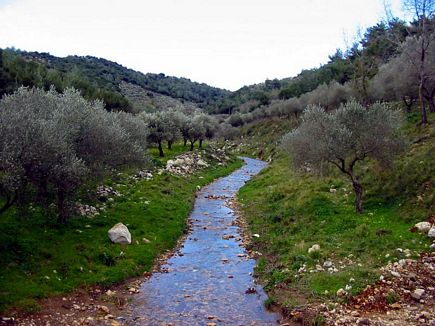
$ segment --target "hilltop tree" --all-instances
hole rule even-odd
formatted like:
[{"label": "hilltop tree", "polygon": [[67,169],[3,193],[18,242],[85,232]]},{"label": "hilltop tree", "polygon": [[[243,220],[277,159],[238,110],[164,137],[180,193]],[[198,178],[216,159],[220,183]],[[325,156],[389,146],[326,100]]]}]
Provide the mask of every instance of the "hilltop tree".
[{"label": "hilltop tree", "polygon": [[302,117],[301,125],[283,138],[282,144],[284,149],[290,153],[295,167],[307,167],[320,170],[327,164],[335,166],[350,179],[355,193],[355,207],[357,213],[363,213],[363,189],[356,167],[357,163],[369,157],[387,166],[391,163],[394,156],[402,150],[404,144],[402,138],[398,136],[397,131],[401,123],[400,112],[390,110],[386,105],[376,103],[369,109],[364,108],[361,104],[351,101],[341,106],[338,110],[328,113],[322,108],[318,106],[312,106],[306,109]]}]

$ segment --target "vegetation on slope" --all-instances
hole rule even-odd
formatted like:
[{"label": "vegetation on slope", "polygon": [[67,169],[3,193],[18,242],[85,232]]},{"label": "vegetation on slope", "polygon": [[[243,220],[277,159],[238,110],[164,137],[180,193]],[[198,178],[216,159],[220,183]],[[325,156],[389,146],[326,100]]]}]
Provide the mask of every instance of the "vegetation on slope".
[{"label": "vegetation on slope", "polygon": [[[372,161],[361,168],[364,173],[363,183],[367,185],[366,210],[362,215],[356,214],[354,208],[354,197],[349,182],[338,174],[329,176],[299,174],[290,168],[289,157],[282,152],[278,152],[268,168],[241,189],[239,197],[240,206],[252,232],[261,235],[253,240],[253,249],[262,253],[256,271],[270,296],[267,304],[277,303],[289,311],[308,302],[335,298],[338,289],[347,287],[354,295],[379,277],[379,268],[389,261],[396,261],[407,256],[416,257],[420,252],[428,250],[430,241],[422,235],[410,232],[410,228],[417,222],[427,219],[434,210],[435,202],[433,191],[434,184],[435,128],[431,125],[421,128],[415,128],[418,115],[409,115],[404,131],[411,145],[410,150],[398,159],[391,170],[379,170]],[[248,130],[254,137],[249,140],[255,143],[262,142],[261,132],[267,122],[263,121]],[[277,125],[276,121],[268,127],[281,131],[284,123]],[[321,249],[308,254],[308,249],[317,243]],[[332,273],[328,272],[329,261],[338,270]],[[325,271],[315,271],[320,265]],[[280,134],[275,134],[274,138],[280,138]]]},{"label": "vegetation on slope", "polygon": [[185,78],[166,76],[162,73],[158,74],[149,73],[145,74],[125,67],[109,60],[88,56],[70,56],[63,58],[56,57],[47,53],[29,52],[10,49],[0,50],[0,95],[12,92],[21,85],[46,88],[53,84],[60,92],[67,87],[74,87],[80,90],[87,99],[103,98],[109,109],[120,108],[127,111],[132,110],[131,103],[123,96],[120,84],[124,82],[139,86],[144,89],[184,101],[193,102],[200,106],[206,106],[229,94],[228,91],[195,82]]}]

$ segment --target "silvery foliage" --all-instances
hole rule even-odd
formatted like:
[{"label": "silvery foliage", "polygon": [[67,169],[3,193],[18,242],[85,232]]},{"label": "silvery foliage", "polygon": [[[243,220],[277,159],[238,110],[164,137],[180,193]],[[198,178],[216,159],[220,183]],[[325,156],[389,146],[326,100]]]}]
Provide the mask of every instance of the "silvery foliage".
[{"label": "silvery foliage", "polygon": [[82,184],[84,177],[95,173],[99,173],[108,168],[114,168],[128,164],[145,162],[146,156],[146,126],[141,120],[127,113],[112,113],[105,110],[102,101],[88,102],[75,89],[68,89],[62,94],[56,92],[53,87],[49,92],[39,89],[20,88],[13,94],[4,97],[0,102],[0,183],[4,193],[19,195],[19,191],[27,184],[31,184],[38,190],[52,189],[63,197],[71,194]]},{"label": "silvery foliage", "polygon": [[[401,100],[403,97],[418,98],[419,72],[420,58],[421,54],[420,49],[420,38],[415,36],[407,38],[400,46],[401,53],[386,64],[380,67],[379,71],[370,83],[370,92],[376,99],[391,100]],[[430,42],[426,50],[425,78],[425,86],[430,92],[435,86],[435,42]],[[431,34],[432,39],[435,34]]]},{"label": "silvery foliage", "polygon": [[224,122],[220,124],[219,130],[217,134],[217,137],[225,140],[231,140],[239,136],[240,135],[240,131],[239,128],[234,127],[230,124]]},{"label": "silvery foliage", "polygon": [[318,105],[325,108],[327,110],[338,108],[340,104],[345,102],[351,99],[352,95],[352,91],[348,85],[342,85],[335,81],[328,84],[322,84],[312,91],[301,95],[299,99],[303,108],[309,105]]},{"label": "silvery foliage", "polygon": [[215,135],[219,128],[219,124],[216,118],[207,114],[201,113],[200,114],[196,114],[193,118],[193,125],[199,127],[197,128],[201,131],[200,134],[199,139],[202,140],[206,139],[211,139]]},{"label": "silvery foliage", "polygon": [[204,139],[206,134],[206,130],[205,126],[202,121],[202,119],[200,115],[196,115],[191,118],[191,119],[188,124],[188,139],[191,143],[192,144],[196,142],[197,140]]},{"label": "silvery foliage", "polygon": [[296,168],[305,167],[321,170],[326,163],[331,163],[352,174],[355,162],[371,157],[386,165],[392,162],[393,157],[402,150],[404,145],[403,139],[397,135],[397,131],[402,122],[401,112],[391,110],[384,104],[376,103],[368,109],[354,101],[350,101],[331,113],[327,113],[321,106],[309,106],[304,112],[300,126],[282,138],[282,147],[291,154],[293,162]]},{"label": "silvery foliage", "polygon": [[182,138],[183,138],[186,142],[189,137],[190,121],[191,119],[184,112],[180,110],[176,110],[175,112],[174,110],[174,120],[175,120]]},{"label": "silvery foliage", "polygon": [[154,113],[142,113],[140,116],[146,125],[148,129],[148,140],[153,143],[160,143],[166,140],[167,130],[163,116],[162,110]]},{"label": "silvery foliage", "polygon": [[180,128],[182,122],[178,120],[181,119],[179,114],[177,114],[177,111],[173,109],[169,109],[169,110],[161,112],[161,118],[164,124],[165,130],[165,138],[168,142],[172,143],[181,137],[181,133]]}]

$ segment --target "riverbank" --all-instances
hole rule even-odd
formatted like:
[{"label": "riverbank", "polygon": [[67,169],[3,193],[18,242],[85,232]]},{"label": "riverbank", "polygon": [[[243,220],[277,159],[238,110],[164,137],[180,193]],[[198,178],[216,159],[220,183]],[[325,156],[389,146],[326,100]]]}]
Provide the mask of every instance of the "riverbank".
[{"label": "riverbank", "polygon": [[[354,195],[348,182],[334,172],[330,177],[302,174],[291,170],[289,158],[281,153],[277,147],[264,145],[264,152],[272,153],[273,159],[268,168],[242,188],[239,195],[239,206],[247,222],[247,228],[259,237],[252,238],[252,250],[258,253],[256,275],[263,284],[269,296],[266,305],[277,307],[295,322],[330,324],[343,320],[342,324],[356,323],[376,313],[387,317],[385,323],[403,321],[400,316],[411,316],[403,323],[410,325],[435,320],[433,313],[425,314],[433,308],[433,298],[434,280],[420,267],[421,275],[413,276],[407,286],[396,275],[382,269],[391,267],[409,260],[409,272],[406,268],[401,276],[415,274],[414,267],[423,264],[433,273],[435,266],[430,258],[422,258],[420,254],[433,255],[431,248],[432,240],[425,235],[411,231],[415,223],[423,221],[433,222],[433,164],[433,140],[435,135],[433,125],[421,129],[415,128],[415,119],[411,116],[403,129],[410,143],[410,150],[398,160],[391,171],[381,170],[370,162],[365,167],[363,181],[366,186],[365,201],[365,212],[360,215],[354,212]],[[260,124],[261,128],[252,125],[249,133],[253,139],[245,138],[244,148],[253,151],[253,145],[263,141],[262,131],[266,128]],[[411,294],[420,288],[424,290],[421,301],[413,299]],[[372,324],[380,320],[379,315],[374,317]],[[371,306],[365,302],[377,299]],[[360,303],[355,301],[360,296]],[[374,290],[379,296],[373,295]]]},{"label": "riverbank", "polygon": [[[197,189],[217,178],[226,175],[241,166],[241,160],[232,158],[224,164],[210,157],[208,150],[201,151],[203,159],[209,165],[193,174],[179,175],[164,172],[160,174],[153,170],[151,179],[146,172],[132,175],[123,174],[105,184],[115,191],[105,201],[105,209],[96,214],[71,219],[65,226],[58,226],[44,216],[42,211],[36,208],[27,219],[18,219],[12,211],[1,220],[0,225],[1,229],[9,231],[0,234],[0,242],[2,249],[0,272],[0,306],[3,311],[14,307],[19,309],[14,311],[9,310],[4,316],[9,317],[18,311],[34,313],[43,310],[41,299],[51,296],[62,296],[79,288],[86,292],[95,290],[104,291],[108,286],[150,271],[157,257],[166,251],[173,248],[182,234],[187,231],[187,217],[192,207]],[[107,236],[107,230],[120,221],[129,227],[132,237],[132,245],[122,245],[112,244]],[[168,156],[161,164],[165,166]],[[181,151],[175,148],[176,154]]]}]

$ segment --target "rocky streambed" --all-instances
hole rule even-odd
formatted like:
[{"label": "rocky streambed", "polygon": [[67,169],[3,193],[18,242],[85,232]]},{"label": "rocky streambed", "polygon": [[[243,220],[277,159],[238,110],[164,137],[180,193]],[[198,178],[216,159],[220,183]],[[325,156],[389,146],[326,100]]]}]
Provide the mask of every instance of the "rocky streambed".
[{"label": "rocky streambed", "polygon": [[129,306],[130,312],[125,324],[132,325],[270,325],[278,324],[279,315],[267,311],[264,307],[264,301],[267,297],[262,288],[256,284],[252,275],[255,263],[248,255],[243,245],[239,229],[235,224],[236,215],[228,203],[246,182],[265,167],[265,163],[254,159],[244,158],[245,166],[226,177],[218,180],[199,191],[195,205],[190,217],[192,230],[176,254],[160,267],[160,272],[153,274],[147,282],[143,283],[133,301]]}]

